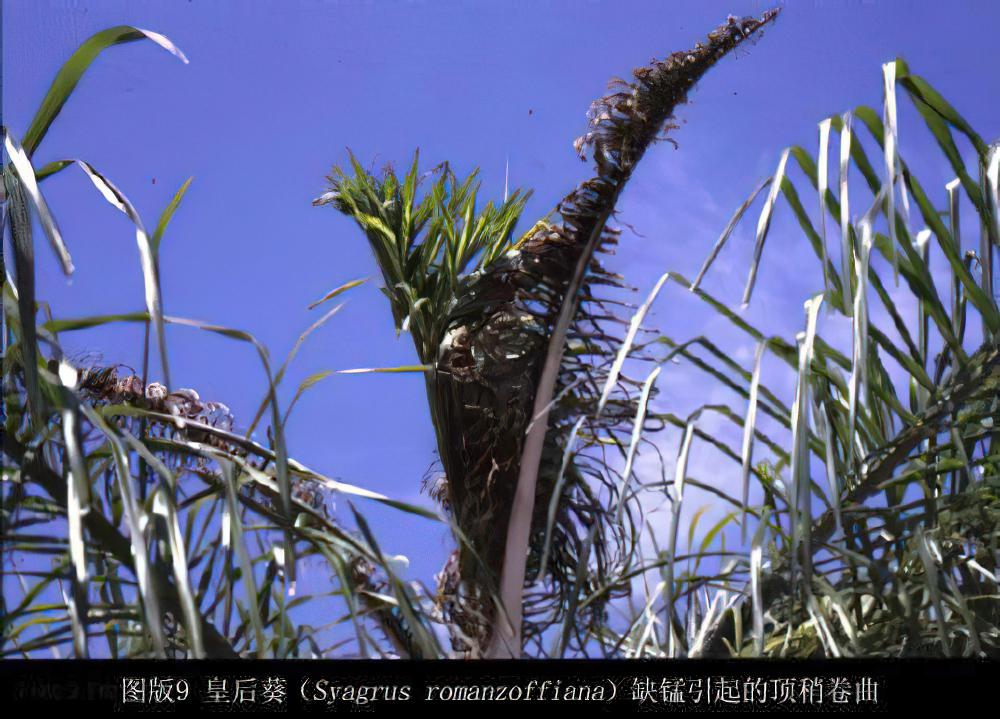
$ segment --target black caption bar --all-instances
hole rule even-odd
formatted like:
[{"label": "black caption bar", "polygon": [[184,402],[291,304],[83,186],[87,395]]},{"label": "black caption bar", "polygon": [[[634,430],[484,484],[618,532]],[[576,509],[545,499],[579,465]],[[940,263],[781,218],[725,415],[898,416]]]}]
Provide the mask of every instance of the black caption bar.
[{"label": "black caption bar", "polygon": [[609,711],[712,711],[877,712],[913,708],[955,707],[957,701],[993,691],[991,682],[1000,679],[1000,662],[890,660],[850,660],[817,662],[743,661],[420,661],[145,661],[12,660],[0,662],[3,707],[48,707],[65,703],[120,712],[238,712],[263,713],[400,710],[419,705],[431,709],[504,702],[509,706],[581,708]]}]

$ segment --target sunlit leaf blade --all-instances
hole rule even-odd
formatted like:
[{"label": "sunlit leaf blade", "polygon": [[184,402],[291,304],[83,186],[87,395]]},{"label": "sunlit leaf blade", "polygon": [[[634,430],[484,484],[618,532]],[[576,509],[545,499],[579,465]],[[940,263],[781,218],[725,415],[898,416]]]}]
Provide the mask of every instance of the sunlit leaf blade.
[{"label": "sunlit leaf blade", "polygon": [[869,336],[867,291],[868,287],[870,256],[873,243],[872,221],[874,213],[881,202],[885,187],[883,186],[872,207],[860,221],[860,250],[857,259],[857,284],[853,307],[852,361],[849,388],[848,436],[851,440],[851,447],[859,463],[863,458],[858,454],[858,444],[854,439],[861,398],[869,396]]},{"label": "sunlit leaf blade", "polygon": [[253,568],[244,535],[240,504],[237,495],[237,476],[231,463],[221,460],[220,465],[225,478],[227,506],[231,543],[237,555],[246,594],[246,611],[249,616],[254,632],[257,658],[263,657],[267,649],[263,623],[258,607],[257,583],[253,572]]},{"label": "sunlit leaf blade", "polygon": [[986,174],[991,198],[993,215],[996,225],[996,232],[998,237],[1000,237],[1000,142],[991,147],[987,167]]},{"label": "sunlit leaf blade", "polygon": [[735,228],[739,223],[746,211],[752,204],[761,191],[770,185],[774,178],[770,177],[760,183],[757,187],[732,216],[702,266],[691,287],[691,291],[695,291],[700,285],[705,276],[725,245]]},{"label": "sunlit leaf blade", "polygon": [[750,552],[750,574],[754,652],[758,656],[763,653],[764,633],[764,610],[761,581],[764,541],[768,525],[769,515],[766,510],[760,518],[751,543]]},{"label": "sunlit leaf blade", "polygon": [[578,436],[581,428],[587,417],[579,417],[571,430],[563,454],[558,475],[553,493],[547,508],[545,534],[541,562],[541,571],[543,575],[547,569],[552,537],[561,490],[565,483],[567,469],[571,466]]},{"label": "sunlit leaf blade", "polygon": [[[74,646],[77,658],[87,658],[89,654],[86,638],[86,629],[88,617],[88,604],[87,599],[89,576],[83,521],[84,515],[90,511],[90,481],[85,464],[79,411],[71,402],[62,410],[62,427],[69,467],[66,495],[67,499],[67,525],[71,563],[73,568],[71,595]],[[60,362],[58,377],[65,391],[71,392],[75,387],[78,378],[75,369],[66,363]]]},{"label": "sunlit leaf blade", "polygon": [[160,216],[150,242],[154,258],[159,256],[159,248],[164,234],[189,187],[194,178],[190,176],[180,187],[163,211]]},{"label": "sunlit leaf blade", "polygon": [[359,278],[343,284],[332,290],[319,299],[309,305],[308,309],[313,309],[325,302],[338,296],[344,292],[367,282],[368,278]]},{"label": "sunlit leaf blade", "polygon": [[[322,326],[343,308],[343,302],[330,310],[306,329],[299,337],[274,376],[274,387],[279,386],[289,366],[302,346],[311,334]],[[270,398],[270,391],[262,400],[258,409],[246,432],[247,437],[250,437],[267,408]],[[291,405],[286,412],[286,420],[291,409]]]},{"label": "sunlit leaf blade", "polygon": [[99,54],[104,50],[114,45],[144,39],[148,39],[177,57],[186,64],[188,60],[184,55],[169,39],[158,33],[129,26],[123,25],[98,32],[80,46],[58,72],[24,136],[24,148],[29,157],[33,154],[39,143],[71,94],[82,76]]},{"label": "sunlit leaf blade", "polygon": [[695,427],[700,411],[687,420],[677,457],[674,479],[669,491],[672,506],[669,541],[667,552],[667,564],[665,574],[665,612],[667,620],[668,642],[668,655],[675,656],[676,648],[674,644],[672,624],[677,596],[675,582],[675,558],[677,554],[677,541],[681,516],[683,508],[684,490]]},{"label": "sunlit leaf blade", "polygon": [[622,522],[626,500],[629,489],[629,484],[633,471],[633,465],[643,433],[645,420],[651,392],[661,371],[661,366],[657,366],[647,377],[643,385],[638,404],[631,437],[628,449],[619,492],[619,498],[617,512],[617,521]]},{"label": "sunlit leaf blade", "polygon": [[[129,456],[125,445],[115,432],[94,409],[83,403],[81,409],[91,423],[101,431],[111,444],[116,468],[116,476],[123,503],[135,565],[135,572],[139,587],[146,620],[146,629],[150,632],[156,654],[160,657],[165,656],[165,640],[163,635],[160,602],[154,589],[143,525],[143,517],[132,493],[132,479],[129,463]],[[201,621],[197,621],[192,625],[197,627]]]},{"label": "sunlit leaf blade", "polygon": [[433,366],[429,365],[403,365],[405,366],[391,367],[355,368],[335,371],[339,374],[356,374],[387,373],[393,374],[402,373],[424,373],[433,370]]},{"label": "sunlit leaf blade", "polygon": [[932,604],[935,610],[936,622],[941,649],[945,656],[950,656],[947,628],[945,624],[945,612],[939,585],[939,575],[933,552],[931,540],[922,529],[917,529],[916,536],[917,552],[924,569],[924,576]]},{"label": "sunlit leaf blade", "polygon": [[899,268],[897,247],[899,242],[897,235],[895,194],[896,179],[898,160],[898,136],[896,102],[896,62],[889,62],[882,65],[884,85],[884,153],[887,191],[886,196],[888,217],[893,219],[889,222],[891,249],[891,255],[894,277],[898,283]]},{"label": "sunlit leaf blade", "polygon": [[845,297],[850,293],[853,286],[855,253],[851,232],[851,224],[849,204],[849,178],[852,137],[852,116],[851,112],[845,112],[841,119],[842,125],[840,136],[839,187],[841,243],[843,290]]},{"label": "sunlit leaf blade", "polygon": [[56,221],[47,204],[36,182],[34,170],[29,159],[29,154],[20,146],[12,135],[4,127],[4,146],[21,186],[37,210],[42,227],[60,263],[63,272],[68,275],[74,271],[72,260],[64,242]]},{"label": "sunlit leaf blade", "polygon": [[[19,328],[25,391],[25,402],[33,425],[40,426],[44,421],[44,400],[39,383],[35,285],[35,261],[32,226],[30,213],[22,186],[11,173],[5,171],[2,177],[7,200],[2,214],[4,220],[9,221],[11,242],[17,279],[15,297],[15,284],[10,281],[10,268],[5,264],[3,303],[5,312],[4,335],[5,364],[11,367],[7,346],[9,326],[12,335]],[[9,312],[8,305],[14,305]]]},{"label": "sunlit leaf blade", "polygon": [[164,384],[170,388],[170,377],[163,314],[158,265],[155,251],[141,218],[129,199],[109,180],[84,160],[64,160],[64,166],[76,165],[82,169],[107,202],[127,216],[135,227],[137,244],[139,251],[144,283],[146,307],[156,332],[160,356],[160,361]]},{"label": "sunlit leaf blade", "polygon": [[808,421],[811,404],[811,369],[814,357],[814,346],[817,330],[818,317],[823,298],[822,293],[806,301],[805,308],[807,317],[805,333],[799,351],[798,378],[791,418],[792,448],[789,518],[792,541],[792,567],[796,567],[798,546],[803,545],[803,583],[807,588],[811,582],[811,549],[809,545],[811,520],[811,490],[808,443]]},{"label": "sunlit leaf blade", "polygon": [[[950,238],[956,254],[961,256],[962,252],[959,201],[960,180],[956,178],[946,185]],[[956,336],[960,336],[964,322],[962,315],[962,287],[960,275],[953,270],[951,284],[951,314],[953,322],[953,330]]]},{"label": "sunlit leaf blade", "polygon": [[817,158],[817,186],[819,202],[820,226],[820,233],[822,244],[822,263],[824,274],[824,290],[829,294],[830,288],[828,269],[828,246],[826,232],[826,208],[829,173],[828,169],[829,141],[831,126],[831,118],[826,118],[819,123],[819,148]]},{"label": "sunlit leaf blade", "polygon": [[822,402],[814,398],[814,403],[812,409],[818,431],[821,436],[825,451],[825,465],[827,482],[830,492],[830,500],[833,507],[837,530],[843,533],[843,523],[841,511],[841,482],[838,476],[837,459],[835,455],[836,448],[832,431],[825,406]]},{"label": "sunlit leaf blade", "polygon": [[746,528],[748,516],[750,478],[753,453],[754,434],[756,426],[756,420],[761,368],[763,356],[766,349],[766,342],[760,341],[756,348],[751,376],[748,404],[744,424],[742,447],[742,467],[741,474],[742,500],[741,541],[746,542]]},{"label": "sunlit leaf blade", "polygon": [[758,219],[753,257],[750,269],[750,273],[743,296],[742,302],[744,306],[748,305],[754,288],[764,246],[765,240],[767,236],[776,199],[785,175],[785,170],[790,149],[785,149],[782,153],[775,173],[771,179],[769,195]]}]

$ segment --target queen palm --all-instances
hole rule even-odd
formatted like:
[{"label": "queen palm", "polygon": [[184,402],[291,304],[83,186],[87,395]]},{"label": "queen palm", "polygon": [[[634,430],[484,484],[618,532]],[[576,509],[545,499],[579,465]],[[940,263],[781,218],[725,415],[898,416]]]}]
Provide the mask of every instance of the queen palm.
[{"label": "queen palm", "polygon": [[[772,11],[757,19],[730,19],[703,43],[636,71],[632,82],[612,82],[612,93],[593,103],[590,131],[575,144],[582,159],[591,154],[596,172],[515,242],[512,232],[528,194],[519,192],[477,214],[475,174],[460,182],[445,164],[431,190],[419,200],[417,156],[403,180],[391,169],[376,179],[352,157],[353,176],[335,167],[329,191],[315,202],[332,205],[358,222],[375,254],[397,330],[410,330],[420,361],[435,368],[427,377],[427,395],[445,476],[438,491],[454,520],[460,548],[442,576],[442,597],[467,648],[493,646],[495,656],[521,654],[521,586],[541,584],[544,601],[530,601],[526,636],[531,638],[576,609],[580,598],[594,591],[593,578],[613,575],[628,553],[626,533],[607,508],[616,503],[616,482],[605,463],[587,465],[579,451],[574,462],[561,461],[575,438],[595,447],[605,440],[617,444],[635,412],[627,388],[610,399],[601,391],[620,339],[605,329],[607,312],[596,288],[618,282],[595,261],[595,254],[615,242],[618,233],[607,226],[623,189],[644,152],[668,129],[674,110],[708,68],[777,17]],[[576,630],[594,630],[605,620],[600,601],[571,621]],[[586,645],[586,632],[576,639]]]}]

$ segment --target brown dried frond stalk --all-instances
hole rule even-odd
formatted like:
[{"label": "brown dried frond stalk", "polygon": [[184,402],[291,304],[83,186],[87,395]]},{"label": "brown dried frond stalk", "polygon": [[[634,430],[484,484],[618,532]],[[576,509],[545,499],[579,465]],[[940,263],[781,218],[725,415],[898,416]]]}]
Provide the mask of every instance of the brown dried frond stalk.
[{"label": "brown dried frond stalk", "polygon": [[[602,328],[608,322],[593,288],[618,281],[603,270],[592,254],[616,242],[618,232],[606,227],[622,189],[645,150],[671,126],[672,115],[699,78],[720,59],[776,17],[775,9],[756,19],[730,19],[694,48],[635,70],[633,82],[615,81],[611,93],[593,103],[590,113],[590,131],[574,144],[583,158],[591,151],[597,173],[562,200],[552,214],[540,221],[505,256],[467,278],[458,291],[440,346],[432,403],[440,422],[441,456],[448,479],[449,505],[467,542],[459,550],[458,571],[465,586],[464,603],[459,595],[452,619],[468,626],[468,616],[486,616],[476,640],[486,643],[494,614],[491,601],[502,569],[506,537],[525,436],[549,339],[578,262],[585,261],[587,272],[577,298],[579,304],[566,344],[580,350],[564,354],[536,490],[526,584],[539,584],[540,605],[527,598],[525,636],[529,640],[565,612],[574,591],[586,595],[590,582],[609,576],[628,553],[625,530],[611,516],[617,482],[604,461],[585,466],[581,454],[567,471],[560,493],[547,577],[538,576],[548,513],[573,418],[587,416],[579,437],[582,451],[631,427],[633,407],[627,387],[621,388],[600,418],[594,417],[603,371],[617,348],[617,338]],[[586,579],[576,575],[590,531],[596,532]],[[591,604],[593,624],[599,623],[602,607]],[[590,619],[580,618],[585,631]]]},{"label": "brown dried frond stalk", "polygon": [[[183,388],[169,392],[165,386],[155,381],[144,385],[142,378],[129,368],[122,366],[85,368],[79,372],[79,389],[94,403],[123,404],[134,406],[230,432],[234,425],[234,418],[228,406],[221,403],[202,400],[196,390]],[[203,434],[194,429],[195,435],[188,438],[196,441],[206,441]],[[234,452],[244,454],[243,448],[233,448]],[[219,442],[217,437],[207,439],[211,443]],[[121,370],[130,370],[127,374]]]},{"label": "brown dried frond stalk", "polygon": [[[235,419],[227,405],[217,402],[202,400],[196,390],[183,388],[168,392],[162,384],[155,382],[145,384],[135,372],[125,366],[99,366],[79,370],[79,390],[82,399],[96,405],[124,405],[141,408],[165,416],[143,415],[149,422],[148,435],[155,438],[176,438],[208,445],[234,456],[246,458],[252,464],[263,470],[269,460],[269,452],[233,433]],[[378,596],[385,592],[386,582],[363,556],[357,555],[350,566],[351,590],[400,656],[411,658],[419,656],[406,622]],[[330,521],[327,510],[329,490],[300,476],[292,479],[292,495],[295,501]],[[253,503],[263,500],[265,507],[276,508],[278,498],[275,493],[260,495],[251,487],[241,489]],[[203,466],[187,468],[204,477],[215,474]],[[134,418],[118,418],[125,423]]]}]

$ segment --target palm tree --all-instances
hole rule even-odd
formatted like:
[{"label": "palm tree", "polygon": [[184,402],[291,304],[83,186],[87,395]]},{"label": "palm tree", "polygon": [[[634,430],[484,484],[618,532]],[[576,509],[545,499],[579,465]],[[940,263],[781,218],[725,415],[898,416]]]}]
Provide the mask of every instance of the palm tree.
[{"label": "palm tree", "polygon": [[[464,635],[456,644],[477,652],[493,643],[494,656],[521,654],[522,586],[541,584],[543,601],[530,601],[526,637],[537,637],[555,622],[577,612],[579,598],[593,591],[593,578],[608,576],[628,553],[625,530],[611,518],[618,484],[604,463],[563,462],[576,439],[590,446],[619,442],[635,411],[626,390],[611,403],[604,386],[619,340],[604,328],[607,311],[595,288],[618,282],[593,259],[596,253],[614,243],[618,233],[607,226],[621,192],[646,149],[669,130],[673,112],[701,76],[727,53],[751,38],[778,15],[772,10],[758,19],[730,19],[694,48],[635,71],[633,83],[619,81],[590,108],[591,130],[575,144],[582,159],[591,151],[596,173],[514,243],[511,233],[527,195],[518,193],[476,215],[474,176],[459,183],[445,165],[431,191],[417,203],[418,159],[401,182],[391,168],[376,179],[352,157],[353,177],[335,167],[329,192],[317,200],[353,217],[364,231],[383,276],[397,330],[411,329],[420,362],[436,367],[427,380],[427,393],[447,489],[439,488],[461,539],[457,557],[443,572],[441,589],[453,623]],[[579,648],[604,620],[603,601],[590,604],[581,616],[571,618]]]}]

